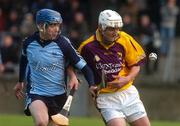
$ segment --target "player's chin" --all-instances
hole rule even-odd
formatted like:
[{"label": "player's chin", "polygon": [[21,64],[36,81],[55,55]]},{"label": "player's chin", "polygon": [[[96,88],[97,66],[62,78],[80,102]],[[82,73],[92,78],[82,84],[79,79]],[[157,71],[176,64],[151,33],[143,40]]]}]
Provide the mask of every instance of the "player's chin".
[{"label": "player's chin", "polygon": [[115,40],[109,40],[105,42],[107,46],[108,45],[111,45],[114,41]]},{"label": "player's chin", "polygon": [[57,38],[58,34],[55,34],[51,35],[51,40],[53,40]]},{"label": "player's chin", "polygon": [[106,38],[108,44],[112,44],[116,39],[118,37],[113,37],[115,36]]}]

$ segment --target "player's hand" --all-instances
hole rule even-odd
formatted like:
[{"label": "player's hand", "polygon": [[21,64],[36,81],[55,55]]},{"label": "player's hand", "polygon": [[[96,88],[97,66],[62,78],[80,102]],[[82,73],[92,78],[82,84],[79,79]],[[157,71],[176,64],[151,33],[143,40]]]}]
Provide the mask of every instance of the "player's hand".
[{"label": "player's hand", "polygon": [[24,83],[23,82],[19,82],[15,85],[14,89],[15,95],[17,99],[22,99],[24,96],[23,90],[24,86]]},{"label": "player's hand", "polygon": [[70,84],[68,84],[70,89],[75,88],[73,89],[77,90],[79,86],[79,82],[76,76],[74,76],[70,78],[69,83]]},{"label": "player's hand", "polygon": [[121,88],[122,87],[130,81],[130,79],[127,75],[126,77],[117,75],[113,75],[114,81],[108,82],[107,85],[113,88]]},{"label": "player's hand", "polygon": [[5,69],[4,65],[2,64],[0,64],[0,73],[4,71]]},{"label": "player's hand", "polygon": [[91,92],[92,97],[96,97],[97,96],[98,88],[97,86],[90,86],[89,88],[90,94]]}]

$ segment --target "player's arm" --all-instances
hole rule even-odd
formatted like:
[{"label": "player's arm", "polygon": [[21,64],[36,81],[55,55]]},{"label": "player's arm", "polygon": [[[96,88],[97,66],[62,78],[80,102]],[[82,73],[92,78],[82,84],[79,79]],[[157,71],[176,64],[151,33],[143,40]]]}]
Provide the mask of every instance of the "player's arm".
[{"label": "player's arm", "polygon": [[72,66],[68,66],[67,69],[67,73],[69,77],[69,83],[68,81],[69,84],[68,85],[70,89],[75,88],[77,91],[79,84],[79,83],[74,70]]},{"label": "player's arm", "polygon": [[134,80],[135,78],[138,74],[140,70],[140,66],[138,65],[136,66],[132,66],[130,69],[130,71],[128,75],[127,76],[113,75],[114,79],[114,81],[108,82],[108,85],[114,88],[121,88],[122,87],[129,82]]},{"label": "player's arm", "polygon": [[76,65],[74,65],[77,69],[81,70],[81,71],[83,74],[89,85],[89,86],[94,85],[94,76],[92,71],[85,61],[83,60],[85,59],[80,58],[77,54],[76,56],[74,55],[72,59],[75,59],[71,61],[73,62],[74,60],[74,64]]},{"label": "player's arm", "polygon": [[15,86],[14,88],[15,94],[15,95],[17,98],[18,99],[24,98],[23,97],[24,93],[23,95],[24,81],[23,83],[25,76],[26,72],[27,60],[25,56],[21,56],[20,63],[19,76],[19,80]]},{"label": "player's arm", "polygon": [[64,54],[67,59],[69,60],[70,64],[80,70],[81,70],[81,71],[83,74],[89,85],[90,86],[95,85],[94,80],[94,76],[92,71],[89,66],[88,66],[86,62],[77,52],[70,43],[70,42],[66,37],[66,43],[65,41],[63,46],[65,50],[64,49]]},{"label": "player's arm", "polygon": [[140,66],[144,63],[145,58],[145,54],[143,49],[142,48],[138,43],[138,42],[134,41],[136,40],[131,37],[131,36],[126,34],[126,36],[128,39],[129,40],[124,42],[126,42],[124,46],[126,54],[125,56],[125,60],[127,65],[129,69],[128,75],[126,76],[115,75],[113,76],[115,80],[111,82],[109,82],[109,85],[113,87],[120,88],[122,87],[129,82],[134,80],[135,78],[138,74],[140,70]]},{"label": "player's arm", "polygon": [[19,69],[19,79],[15,86],[14,87],[15,95],[17,99],[19,99],[23,98],[24,94],[23,93],[24,84],[24,80],[26,73],[26,69],[28,61],[26,55],[25,56],[24,45],[22,51],[22,52],[20,60]]},{"label": "player's arm", "polygon": [[[87,46],[80,46],[78,50],[79,51],[81,55],[91,68],[91,64],[94,64],[91,62],[95,62],[92,60],[92,56],[90,50],[88,48],[84,48]],[[89,90],[94,98],[96,97],[98,90],[97,92],[98,88],[96,85],[93,85],[89,87]],[[94,73],[93,74],[94,76]]]}]

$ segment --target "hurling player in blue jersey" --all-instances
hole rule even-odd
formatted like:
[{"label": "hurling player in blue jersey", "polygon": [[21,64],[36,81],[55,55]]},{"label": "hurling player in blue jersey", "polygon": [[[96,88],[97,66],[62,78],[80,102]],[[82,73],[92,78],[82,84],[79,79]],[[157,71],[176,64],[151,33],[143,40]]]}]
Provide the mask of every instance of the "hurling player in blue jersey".
[{"label": "hurling player in blue jersey", "polygon": [[87,65],[85,61],[79,56],[70,43],[69,39],[62,35],[61,36],[62,19],[60,13],[56,11],[48,9],[42,9],[37,12],[36,17],[36,23],[38,28],[38,32],[36,32],[31,36],[26,39],[23,43],[22,54],[20,62],[20,66],[19,81],[14,88],[16,97],[19,99],[22,98],[22,92],[24,85],[23,81],[26,79],[27,87],[26,92],[27,96],[26,100],[25,113],[27,115],[32,115],[34,122],[36,126],[46,126],[49,124],[50,116],[58,113],[62,108],[67,98],[66,93],[66,72],[70,76],[69,87],[77,89],[78,85],[77,79],[71,67],[67,68],[67,65],[73,66],[82,71],[89,85],[90,89],[95,89],[94,82],[94,78],[93,74],[91,70]]}]

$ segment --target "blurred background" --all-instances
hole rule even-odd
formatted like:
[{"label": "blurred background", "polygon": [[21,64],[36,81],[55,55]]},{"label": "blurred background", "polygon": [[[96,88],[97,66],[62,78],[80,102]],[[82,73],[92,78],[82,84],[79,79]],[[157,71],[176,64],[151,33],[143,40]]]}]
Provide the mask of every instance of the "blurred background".
[{"label": "blurred background", "polygon": [[[101,11],[105,9],[110,9],[115,10],[120,13],[124,21],[124,25],[122,29],[132,36],[142,45],[146,52],[147,57],[151,51],[157,53],[158,57],[157,61],[151,61],[147,60],[135,82],[136,86],[139,90],[141,98],[144,102],[147,111],[151,120],[173,120],[180,121],[180,44],[180,0],[25,0],[0,0],[0,114],[23,114],[24,101],[17,101],[13,92],[13,87],[16,83],[18,79],[18,71],[19,57],[22,41],[25,37],[31,35],[35,30],[36,32],[35,15],[36,11],[43,8],[50,8],[59,11],[63,18],[63,30],[62,34],[69,37],[74,47],[77,48],[83,40],[94,33],[97,27],[98,16]],[[75,96],[71,110],[71,116],[82,116],[89,117],[98,115],[88,91],[88,87],[86,82],[80,72],[78,70],[77,73],[82,82],[78,91]]]}]

